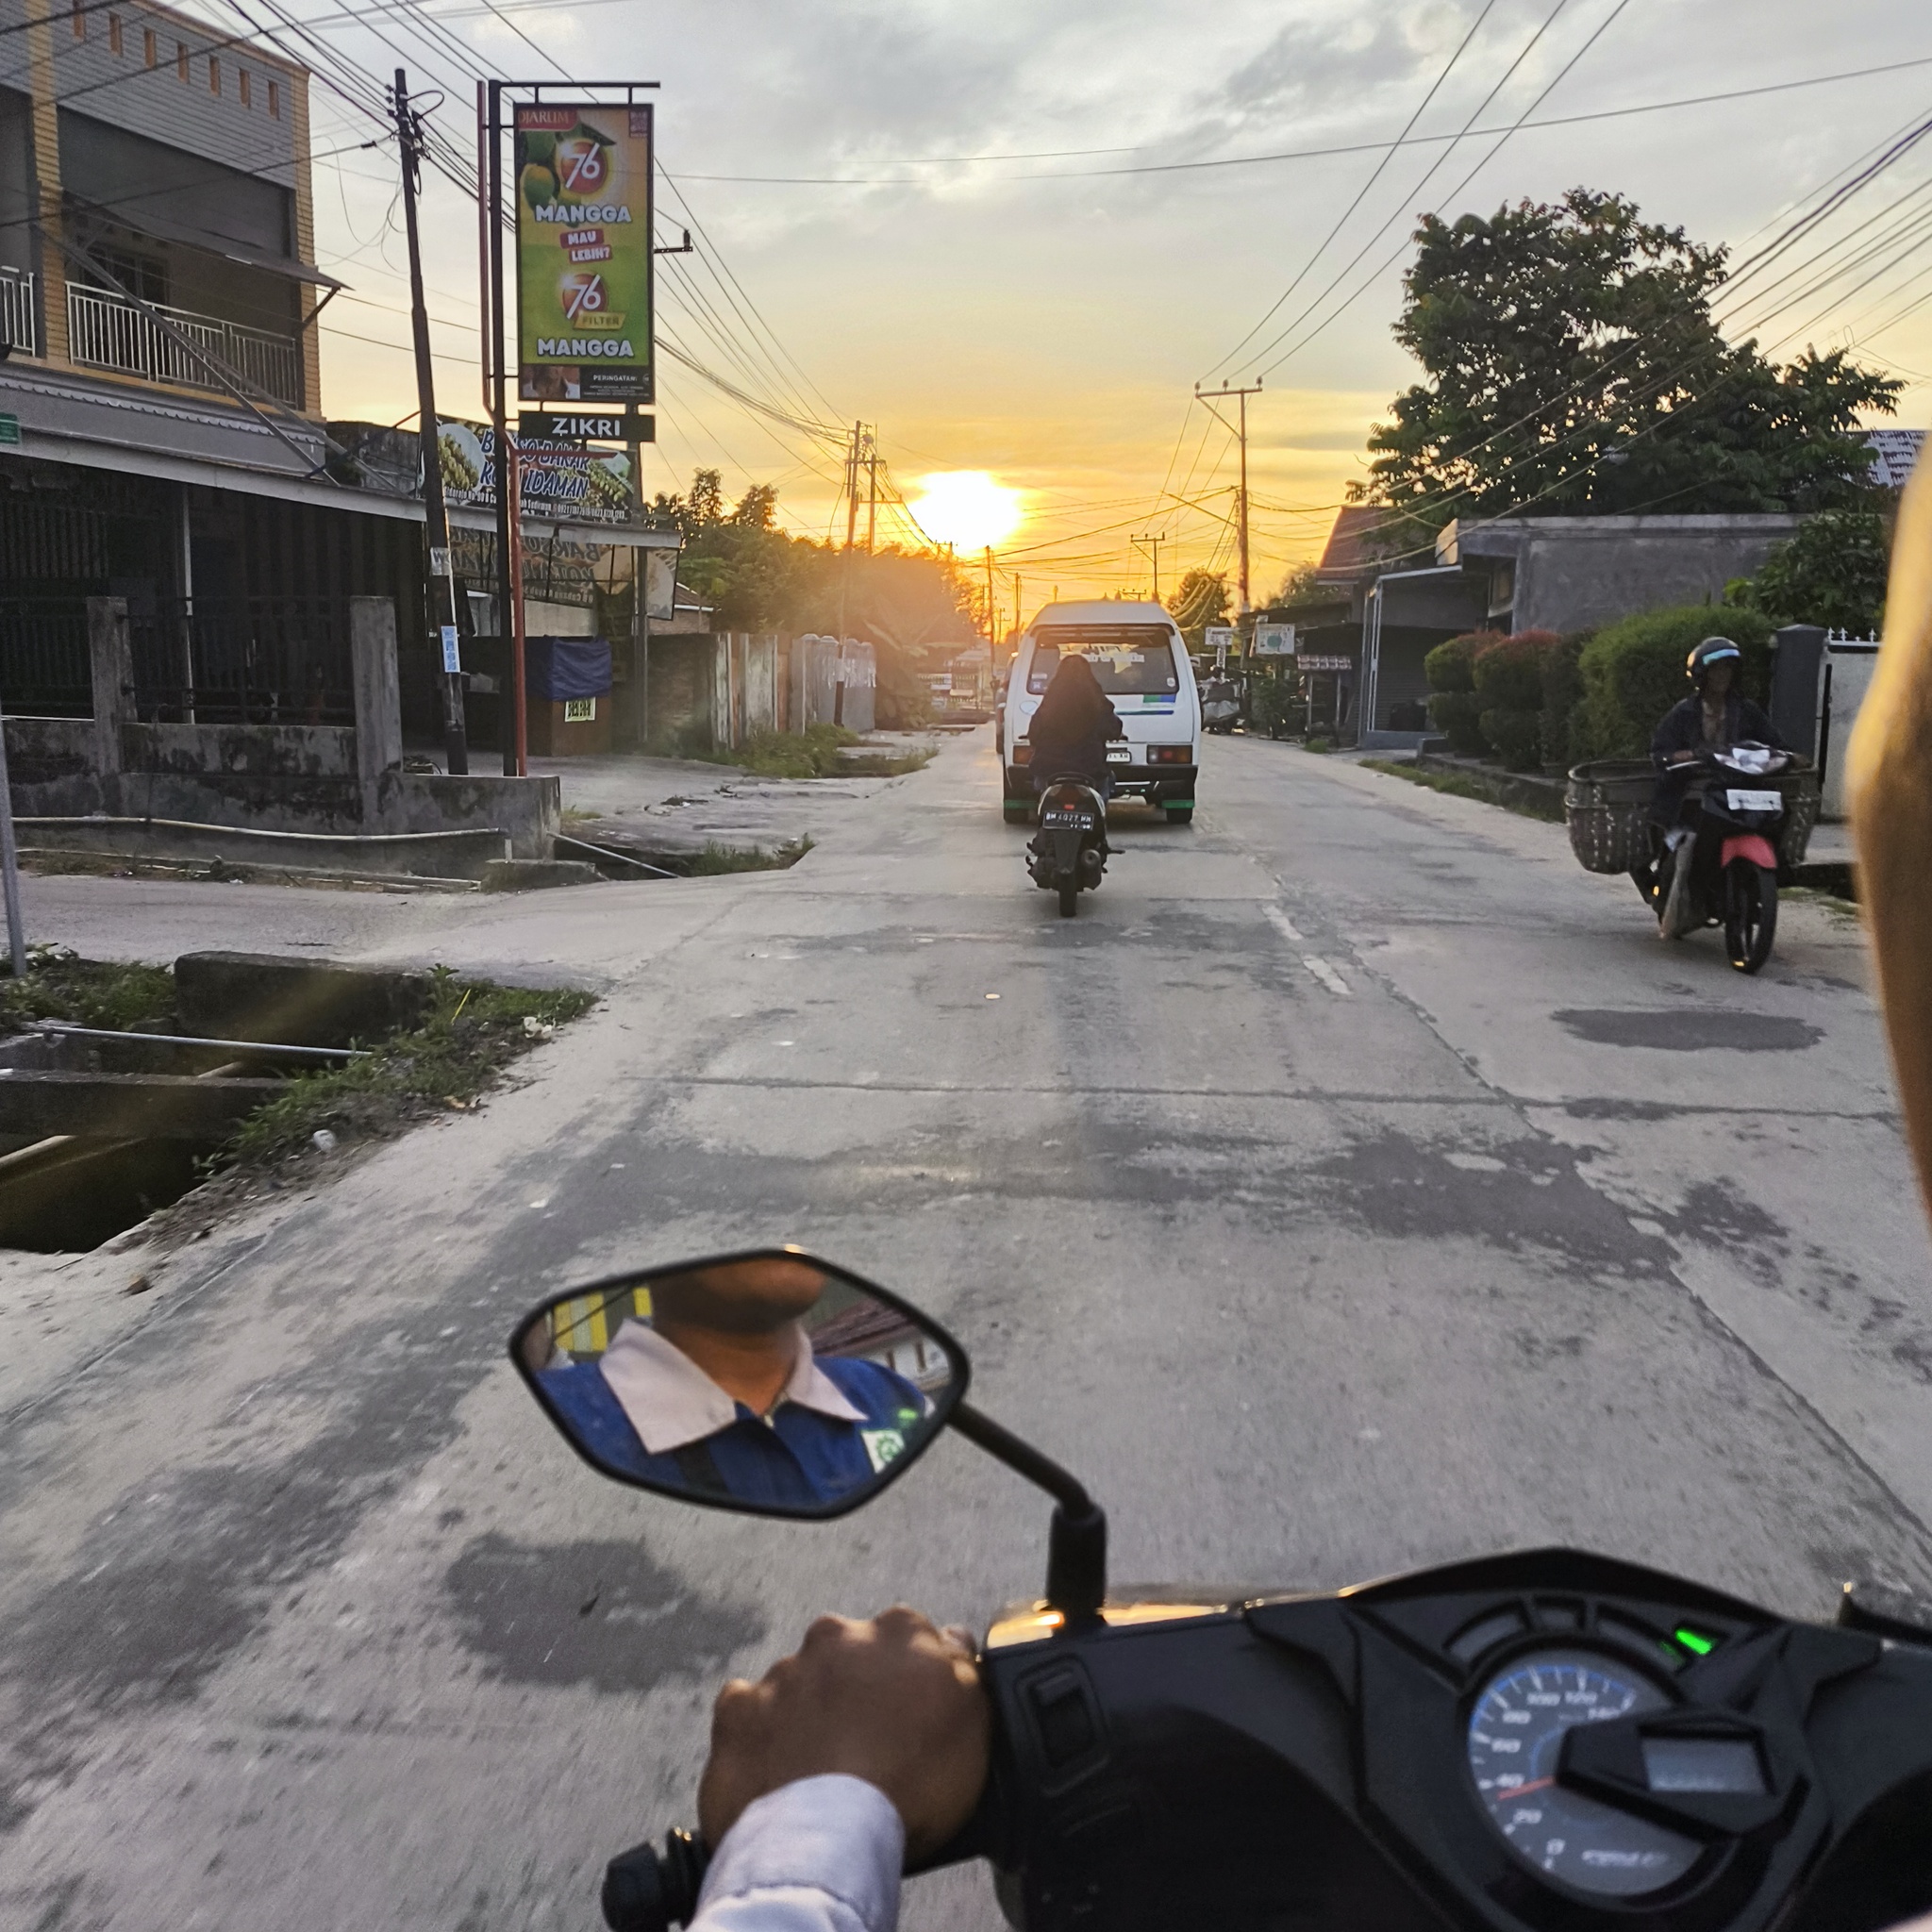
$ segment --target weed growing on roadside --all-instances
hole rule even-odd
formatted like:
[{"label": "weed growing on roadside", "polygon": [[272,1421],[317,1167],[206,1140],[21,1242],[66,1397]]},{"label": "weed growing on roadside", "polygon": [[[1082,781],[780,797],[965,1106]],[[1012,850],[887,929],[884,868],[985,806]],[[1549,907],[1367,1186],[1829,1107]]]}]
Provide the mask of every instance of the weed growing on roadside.
[{"label": "weed growing on roadside", "polygon": [[691,858],[689,872],[690,876],[708,876],[788,868],[811,849],[814,841],[807,834],[774,849],[758,848],[732,848],[711,841]]},{"label": "weed growing on roadside", "polygon": [[27,975],[17,981],[0,959],[0,1031],[17,1031],[38,1020],[58,1020],[80,1025],[109,1030],[174,1025],[174,980],[169,967],[86,960],[65,947],[43,945],[29,948]]},{"label": "weed growing on roadside", "polygon": [[247,1117],[209,1164],[216,1170],[268,1165],[306,1145],[318,1129],[364,1138],[391,1137],[431,1113],[467,1109],[508,1064],[596,1003],[594,994],[576,990],[530,990],[459,979],[449,968],[437,968],[430,1005],[419,1025],[374,1043],[366,1058],[290,1080],[289,1091]]},{"label": "weed growing on roadside", "polygon": [[1364,758],[1358,761],[1361,767],[1394,776],[1435,791],[1496,806],[1544,822],[1563,822],[1564,812],[1560,799],[1547,804],[1524,798],[1509,798],[1464,774],[1420,771],[1407,765],[1385,759]]}]

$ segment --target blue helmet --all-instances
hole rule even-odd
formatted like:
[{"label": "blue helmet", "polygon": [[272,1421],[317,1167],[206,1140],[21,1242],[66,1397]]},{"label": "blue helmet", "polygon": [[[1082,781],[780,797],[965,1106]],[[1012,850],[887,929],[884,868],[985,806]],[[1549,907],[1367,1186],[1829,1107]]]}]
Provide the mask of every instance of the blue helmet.
[{"label": "blue helmet", "polygon": [[1687,675],[1694,684],[1701,688],[1709,668],[1720,661],[1741,662],[1741,651],[1735,641],[1721,636],[1712,636],[1705,639],[1692,649],[1686,660]]}]

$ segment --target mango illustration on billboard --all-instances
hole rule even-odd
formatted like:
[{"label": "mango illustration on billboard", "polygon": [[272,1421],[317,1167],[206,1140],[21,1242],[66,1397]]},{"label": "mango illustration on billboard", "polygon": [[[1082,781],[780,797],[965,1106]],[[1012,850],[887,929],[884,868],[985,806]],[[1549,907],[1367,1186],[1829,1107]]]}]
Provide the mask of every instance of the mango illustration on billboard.
[{"label": "mango illustration on billboard", "polygon": [[652,108],[519,104],[515,109],[516,244],[519,314],[519,395],[527,402],[653,402]]}]

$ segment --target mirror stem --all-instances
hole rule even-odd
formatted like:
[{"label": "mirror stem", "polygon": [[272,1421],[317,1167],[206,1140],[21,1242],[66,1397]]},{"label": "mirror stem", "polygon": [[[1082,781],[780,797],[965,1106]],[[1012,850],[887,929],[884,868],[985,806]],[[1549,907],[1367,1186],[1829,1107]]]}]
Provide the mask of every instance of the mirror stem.
[{"label": "mirror stem", "polygon": [[1072,1474],[1024,1440],[963,1400],[949,1412],[948,1424],[1011,1469],[1057,1498],[1051,1528],[1046,1599],[1048,1607],[1062,1613],[1067,1628],[1096,1616],[1105,1598],[1107,1578],[1107,1530],[1105,1513]]}]

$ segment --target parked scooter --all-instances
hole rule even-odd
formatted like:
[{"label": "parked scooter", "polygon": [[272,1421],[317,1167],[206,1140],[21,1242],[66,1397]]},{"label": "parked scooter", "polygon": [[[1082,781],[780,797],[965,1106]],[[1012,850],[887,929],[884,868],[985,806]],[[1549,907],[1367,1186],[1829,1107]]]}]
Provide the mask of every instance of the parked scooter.
[{"label": "parked scooter", "polygon": [[[1038,818],[1039,829],[1028,846],[1028,870],[1038,888],[1058,892],[1059,916],[1074,917],[1079,891],[1098,888],[1109,853],[1107,833],[1107,803],[1101,790],[1083,774],[1070,774],[1052,780],[1041,790]],[[1130,756],[1124,740],[1109,742],[1108,758],[1124,762]]]},{"label": "parked scooter", "polygon": [[1707,754],[1688,795],[1699,803],[1693,826],[1680,824],[1660,833],[1661,848],[1649,874],[1638,874],[1638,884],[1657,912],[1662,937],[1677,940],[1707,924],[1723,924],[1730,964],[1744,974],[1756,974],[1772,955],[1777,918],[1777,839],[1787,807],[1781,789],[1762,781],[1785,771],[1791,761],[1788,754],[1763,745],[1740,744]]},{"label": "parked scooter", "polygon": [[[1561,1547],[1478,1558],[1326,1594],[1175,1588],[1128,1600],[1108,1594],[1106,1517],[1074,1476],[967,1402],[968,1356],[932,1319],[852,1273],[790,1249],[727,1256],[577,1286],[533,1311],[511,1339],[511,1357],[553,1422],[600,1474],[691,1503],[794,1519],[836,1518],[871,1501],[951,1427],[1054,1496],[1045,1598],[1010,1607],[991,1625],[979,1658],[993,1720],[991,1775],[969,1826],[920,1869],[987,1857],[1008,1922],[1027,1932],[1876,1932],[1932,1907],[1924,1822],[1932,1777],[1932,1609],[1898,1591],[1848,1587],[1833,1627],[1794,1622],[1701,1583]],[[612,1860],[602,1901],[614,1932],[664,1932],[692,1916],[709,1851],[691,1831]],[[802,1344],[841,1402],[710,1408],[734,1419],[692,1438],[692,1377],[752,1374],[761,1335],[781,1387]],[[708,1320],[731,1345],[708,1347]]]}]

